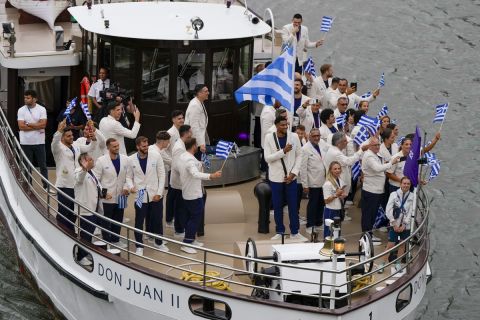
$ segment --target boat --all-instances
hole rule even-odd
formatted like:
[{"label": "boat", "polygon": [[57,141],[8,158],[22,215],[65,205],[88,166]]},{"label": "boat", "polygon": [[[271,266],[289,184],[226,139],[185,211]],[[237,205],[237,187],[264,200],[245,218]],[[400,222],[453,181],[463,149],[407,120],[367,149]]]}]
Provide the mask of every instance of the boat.
[{"label": "boat", "polygon": [[[252,189],[260,200],[262,183],[258,176],[258,149],[250,147],[239,133],[250,133],[249,104],[236,106],[231,91],[252,76],[253,62],[271,58],[280,52],[275,43],[273,14],[268,17],[272,26],[265,24],[264,19],[239,3],[227,8],[223,2],[149,2],[101,4],[73,7],[68,10],[80,25],[63,24],[66,38],[75,40],[76,46],[56,52],[54,41],[40,51],[31,51],[17,42],[13,57],[4,49],[0,50],[0,63],[8,75],[8,102],[0,111],[0,216],[16,248],[21,270],[60,315],[68,319],[219,319],[285,320],[368,319],[412,319],[424,295],[431,272],[428,264],[430,203],[426,186],[416,188],[415,225],[410,236],[390,250],[374,249],[370,235],[358,232],[358,215],[354,216],[353,222],[341,224],[336,218],[328,222],[334,234],[332,239],[322,241],[314,231],[310,242],[304,243],[284,238],[278,241],[269,240],[269,216],[256,201]],[[48,191],[61,192],[49,181],[47,190],[42,189],[42,177],[25,156],[14,133],[15,118],[20,90],[18,77],[61,77],[74,93],[82,71],[92,71],[101,65],[111,67],[113,77],[134,92],[141,104],[145,119],[142,135],[152,136],[157,128],[166,128],[171,108],[185,108],[187,102],[175,96],[177,78],[190,76],[202,69],[207,85],[222,83],[209,106],[213,137],[226,137],[239,142],[242,157],[229,159],[234,170],[228,179],[220,182],[224,187],[209,187],[205,221],[205,247],[189,245],[199,253],[188,256],[178,249],[185,244],[173,237],[172,230],[167,229],[162,237],[134,228],[130,223],[120,223],[125,249],[105,242],[96,234],[91,244],[79,239],[80,224],[72,232],[57,224],[58,202]],[[169,242],[170,252],[161,252],[151,244],[145,242],[145,254],[139,257],[135,252],[133,232]],[[397,250],[402,245],[408,249],[385,267],[389,272],[378,274],[380,261]],[[169,97],[160,97],[155,94],[161,78],[166,76],[170,78]],[[92,265],[84,265],[75,259],[77,250],[85,250]],[[224,70],[229,62],[232,81],[229,89]],[[127,17],[139,17],[138,23],[124,23]],[[16,33],[21,40],[21,33],[31,29],[18,26]],[[394,263],[405,259],[401,269],[393,269]],[[242,175],[246,167],[254,169],[253,174]],[[132,217],[133,198],[127,216]],[[212,162],[212,170],[221,164]]]},{"label": "boat", "polygon": [[45,21],[53,31],[55,21],[60,14],[70,5],[70,1],[64,0],[49,0],[45,1],[41,0],[8,0],[12,6],[16,8],[24,11]]}]

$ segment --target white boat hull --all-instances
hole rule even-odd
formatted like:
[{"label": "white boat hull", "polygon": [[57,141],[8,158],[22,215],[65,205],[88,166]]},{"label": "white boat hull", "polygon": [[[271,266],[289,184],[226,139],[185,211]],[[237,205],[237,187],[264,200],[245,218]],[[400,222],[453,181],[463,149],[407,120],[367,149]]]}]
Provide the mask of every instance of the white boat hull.
[{"label": "white boat hull", "polygon": [[[68,319],[110,319],[123,320],[140,319],[144,320],[173,319],[185,320],[192,319],[201,319],[190,311],[188,304],[189,297],[193,294],[222,301],[232,309],[232,319],[264,320],[269,319],[284,320],[299,319],[303,320],[336,319],[348,320],[365,319],[408,319],[412,317],[425,292],[427,277],[427,264],[407,283],[395,291],[371,303],[340,315],[320,313],[317,308],[306,307],[301,310],[294,305],[283,303],[274,303],[221,293],[212,289],[204,291],[199,287],[178,282],[174,279],[162,275],[163,279],[155,277],[93,252],[94,268],[90,274],[73,260],[73,248],[76,242],[65,234],[38,212],[13,175],[3,149],[0,148],[1,179],[0,184],[0,211],[15,242],[19,258],[28,269],[40,289],[48,296],[60,313]],[[399,313],[395,312],[395,304],[399,290],[411,284],[413,289],[410,304]]]}]

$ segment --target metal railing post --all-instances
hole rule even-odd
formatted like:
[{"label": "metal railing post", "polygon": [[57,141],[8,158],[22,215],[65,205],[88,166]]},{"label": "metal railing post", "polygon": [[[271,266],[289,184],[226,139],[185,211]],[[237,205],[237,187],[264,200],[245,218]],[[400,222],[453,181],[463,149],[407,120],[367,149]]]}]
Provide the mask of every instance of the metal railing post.
[{"label": "metal railing post", "polygon": [[77,206],[77,220],[76,218],[77,224],[76,222],[77,226],[77,238],[80,239],[81,239],[80,235],[81,231],[80,222],[81,224],[80,206]]},{"label": "metal railing post", "polygon": [[206,263],[207,259],[207,253],[204,249],[203,253],[204,251],[203,260],[203,286],[205,289],[206,285],[206,279],[207,265]]},{"label": "metal railing post", "polygon": [[320,274],[319,291],[319,308],[322,308],[322,293],[323,277],[323,272],[324,271],[320,270]]},{"label": "metal railing post", "polygon": [[127,261],[130,261],[130,228],[127,228]]},{"label": "metal railing post", "polygon": [[47,187],[47,215],[50,216],[50,184],[48,184]]}]

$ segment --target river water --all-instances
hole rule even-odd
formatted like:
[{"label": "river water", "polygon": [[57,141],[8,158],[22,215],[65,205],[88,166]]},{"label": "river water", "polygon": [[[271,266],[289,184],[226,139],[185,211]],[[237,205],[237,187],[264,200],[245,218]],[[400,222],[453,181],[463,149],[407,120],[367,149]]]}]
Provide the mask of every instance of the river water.
[{"label": "river water", "polygon": [[[321,63],[333,63],[335,75],[357,82],[360,94],[377,86],[379,75],[384,71],[386,84],[370,113],[375,115],[384,102],[388,104],[391,116],[397,120],[402,135],[413,132],[417,123],[431,138],[439,127],[431,123],[434,113],[434,105],[449,102],[450,106],[442,132],[442,139],[434,151],[441,161],[441,175],[430,184],[430,195],[433,199],[431,221],[431,265],[433,276],[422,304],[417,313],[416,319],[479,319],[480,311],[480,209],[480,203],[477,198],[480,192],[478,161],[480,125],[476,112],[480,89],[480,0],[342,0],[330,1],[304,0],[291,1],[281,0],[257,0],[248,3],[260,15],[267,6],[274,12],[276,25],[280,26],[289,22],[294,13],[299,12],[304,16],[304,24],[310,28],[310,40],[316,40],[322,36],[319,30],[321,17],[328,14],[336,18],[323,47],[310,51],[318,70]],[[52,319],[52,315],[37,299],[18,272],[14,251],[8,244],[4,232],[0,232],[0,319]]]}]

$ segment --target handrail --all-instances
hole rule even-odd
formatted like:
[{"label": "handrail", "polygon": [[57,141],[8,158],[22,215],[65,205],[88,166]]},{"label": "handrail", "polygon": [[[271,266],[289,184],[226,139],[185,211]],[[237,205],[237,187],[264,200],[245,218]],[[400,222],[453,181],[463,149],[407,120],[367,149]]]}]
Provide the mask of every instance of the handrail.
[{"label": "handrail", "polygon": [[[8,149],[13,157],[13,165],[17,166],[23,179],[29,187],[29,191],[33,193],[46,207],[48,211],[52,210],[54,214],[60,214],[52,204],[59,202],[46,191],[47,200],[43,199],[42,194],[34,188],[34,183],[41,187],[41,182],[46,182],[48,189],[52,189],[88,212],[121,227],[127,229],[127,237],[120,235],[120,237],[130,243],[137,243],[130,235],[135,232],[179,245],[191,247],[203,253],[203,259],[199,259],[172,252],[161,253],[204,265],[203,272],[197,272],[173,265],[164,260],[158,260],[145,255],[140,258],[148,261],[180,271],[187,271],[205,277],[207,267],[214,267],[251,276],[260,276],[273,280],[287,281],[319,286],[319,294],[305,294],[250,284],[220,277],[208,276],[210,278],[253,289],[284,294],[293,294],[301,296],[317,298],[321,300],[339,300],[348,298],[350,304],[352,296],[364,291],[395,275],[378,280],[355,292],[352,289],[353,280],[347,278],[346,282],[333,284],[323,283],[323,281],[303,281],[272,275],[266,275],[260,272],[250,272],[231,266],[219,264],[208,260],[209,256],[220,256],[230,258],[235,261],[255,263],[282,268],[294,268],[298,270],[319,272],[319,279],[324,279],[326,274],[336,275],[344,273],[350,276],[351,270],[377,260],[407,244],[411,244],[403,255],[388,264],[388,266],[406,257],[408,261],[403,269],[407,268],[417,260],[421,251],[426,248],[427,244],[428,231],[429,201],[424,189],[420,187],[418,191],[417,211],[422,219],[416,229],[403,241],[392,248],[366,260],[338,270],[334,270],[301,266],[284,263],[241,256],[208,248],[199,247],[169,238],[150,233],[113,220],[88,209],[57,188],[49,181],[45,179],[31,163],[24,153],[6,118],[2,109],[0,107],[0,127]],[[347,294],[337,297],[332,297],[328,294],[322,294],[322,288],[340,288],[347,285]],[[114,244],[109,244],[127,253],[128,262],[131,254],[138,256],[128,248],[124,249],[118,247]],[[153,250],[160,251],[146,242],[144,246]],[[77,216],[79,220],[84,218],[74,210],[70,211]],[[379,270],[375,268],[370,272],[363,275],[367,276],[373,274]],[[77,223],[75,227],[80,235],[80,229],[84,232]],[[95,240],[102,238],[90,233]],[[110,232],[101,226],[97,225],[101,230]],[[412,240],[415,236],[417,240],[416,244]],[[37,181],[34,174],[42,180]]]},{"label": "handrail", "polygon": [[[271,9],[270,8],[266,8],[264,12],[264,16],[263,18],[265,22],[265,17],[267,13],[270,15],[271,27],[271,58],[272,62],[274,59],[274,55],[275,31],[275,26],[273,13]],[[262,35],[262,52],[264,52],[264,47],[265,35]]]}]

